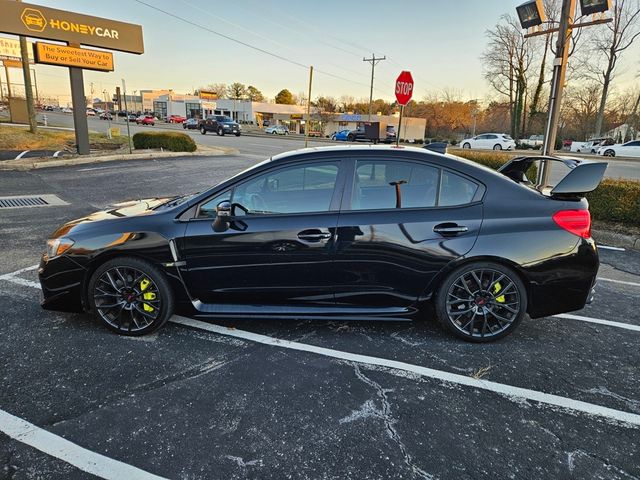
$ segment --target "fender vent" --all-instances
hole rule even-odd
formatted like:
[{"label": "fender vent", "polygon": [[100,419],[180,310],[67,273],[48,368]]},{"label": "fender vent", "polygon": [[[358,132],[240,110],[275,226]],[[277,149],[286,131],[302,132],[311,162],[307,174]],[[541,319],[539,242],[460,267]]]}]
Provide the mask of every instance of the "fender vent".
[{"label": "fender vent", "polygon": [[28,196],[12,196],[0,197],[0,209],[22,208],[33,207],[40,207],[60,205],[67,205],[69,204],[55,195],[45,194],[46,195]]}]

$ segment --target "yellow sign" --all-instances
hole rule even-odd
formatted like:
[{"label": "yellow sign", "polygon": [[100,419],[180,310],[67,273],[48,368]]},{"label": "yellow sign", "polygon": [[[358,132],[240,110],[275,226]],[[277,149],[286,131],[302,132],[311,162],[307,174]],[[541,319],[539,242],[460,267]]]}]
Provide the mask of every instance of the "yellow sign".
[{"label": "yellow sign", "polygon": [[36,59],[36,63],[73,67],[92,70],[107,71],[114,71],[113,54],[109,52],[58,45],[39,42],[36,42],[35,55]]},{"label": "yellow sign", "polygon": [[215,92],[207,91],[201,91],[203,90],[199,91],[199,98],[203,100],[217,100],[219,95]]},{"label": "yellow sign", "polygon": [[[15,39],[4,38],[0,38],[0,60],[8,59],[11,60],[17,60],[21,61],[21,53],[20,44],[19,40]],[[34,61],[33,54],[32,42],[28,42],[28,55],[31,64]]]},{"label": "yellow sign", "polygon": [[303,115],[301,114],[291,114],[290,117],[291,120],[301,120],[303,117]]},{"label": "yellow sign", "polygon": [[22,62],[19,60],[14,60],[4,59],[2,64],[6,67],[13,68],[22,68]]},{"label": "yellow sign", "polygon": [[109,129],[109,130],[111,137],[118,137],[121,135],[121,131],[119,127],[113,127]]}]

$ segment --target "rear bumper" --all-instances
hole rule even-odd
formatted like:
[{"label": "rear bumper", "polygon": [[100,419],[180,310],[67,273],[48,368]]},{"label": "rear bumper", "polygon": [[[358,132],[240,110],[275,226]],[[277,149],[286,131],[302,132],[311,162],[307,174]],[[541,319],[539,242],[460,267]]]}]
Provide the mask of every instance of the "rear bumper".
[{"label": "rear bumper", "polygon": [[545,272],[530,272],[529,295],[529,305],[528,312],[531,318],[536,318],[579,310],[592,301],[596,283],[596,278],[599,265],[598,253],[593,239],[582,240],[570,254],[545,262]]},{"label": "rear bumper", "polygon": [[50,260],[44,254],[41,259],[38,271],[38,275],[42,290],[43,296],[41,302],[42,308],[49,310],[72,312],[80,312],[84,311],[84,307],[82,299],[83,291],[83,283],[86,271],[85,269],[69,258],[65,256],[58,257]]}]

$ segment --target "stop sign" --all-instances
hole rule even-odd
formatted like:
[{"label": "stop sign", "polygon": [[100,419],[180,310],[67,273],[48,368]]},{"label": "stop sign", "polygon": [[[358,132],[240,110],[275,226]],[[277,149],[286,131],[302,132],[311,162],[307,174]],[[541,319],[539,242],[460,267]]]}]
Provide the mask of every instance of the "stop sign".
[{"label": "stop sign", "polygon": [[411,100],[414,85],[414,81],[410,72],[408,71],[402,71],[398,77],[396,81],[395,93],[397,101],[400,105],[405,105]]}]

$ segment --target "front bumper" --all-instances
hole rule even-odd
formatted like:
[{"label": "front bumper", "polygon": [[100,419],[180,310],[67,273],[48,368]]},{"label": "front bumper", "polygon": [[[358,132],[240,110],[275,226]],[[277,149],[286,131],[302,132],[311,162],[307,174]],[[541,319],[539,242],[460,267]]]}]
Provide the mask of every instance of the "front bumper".
[{"label": "front bumper", "polygon": [[84,311],[83,298],[83,286],[86,273],[86,269],[81,266],[70,258],[63,255],[53,259],[48,259],[46,254],[42,256],[38,270],[38,275],[42,290],[42,296],[41,305],[43,309],[70,312],[80,312]]}]

